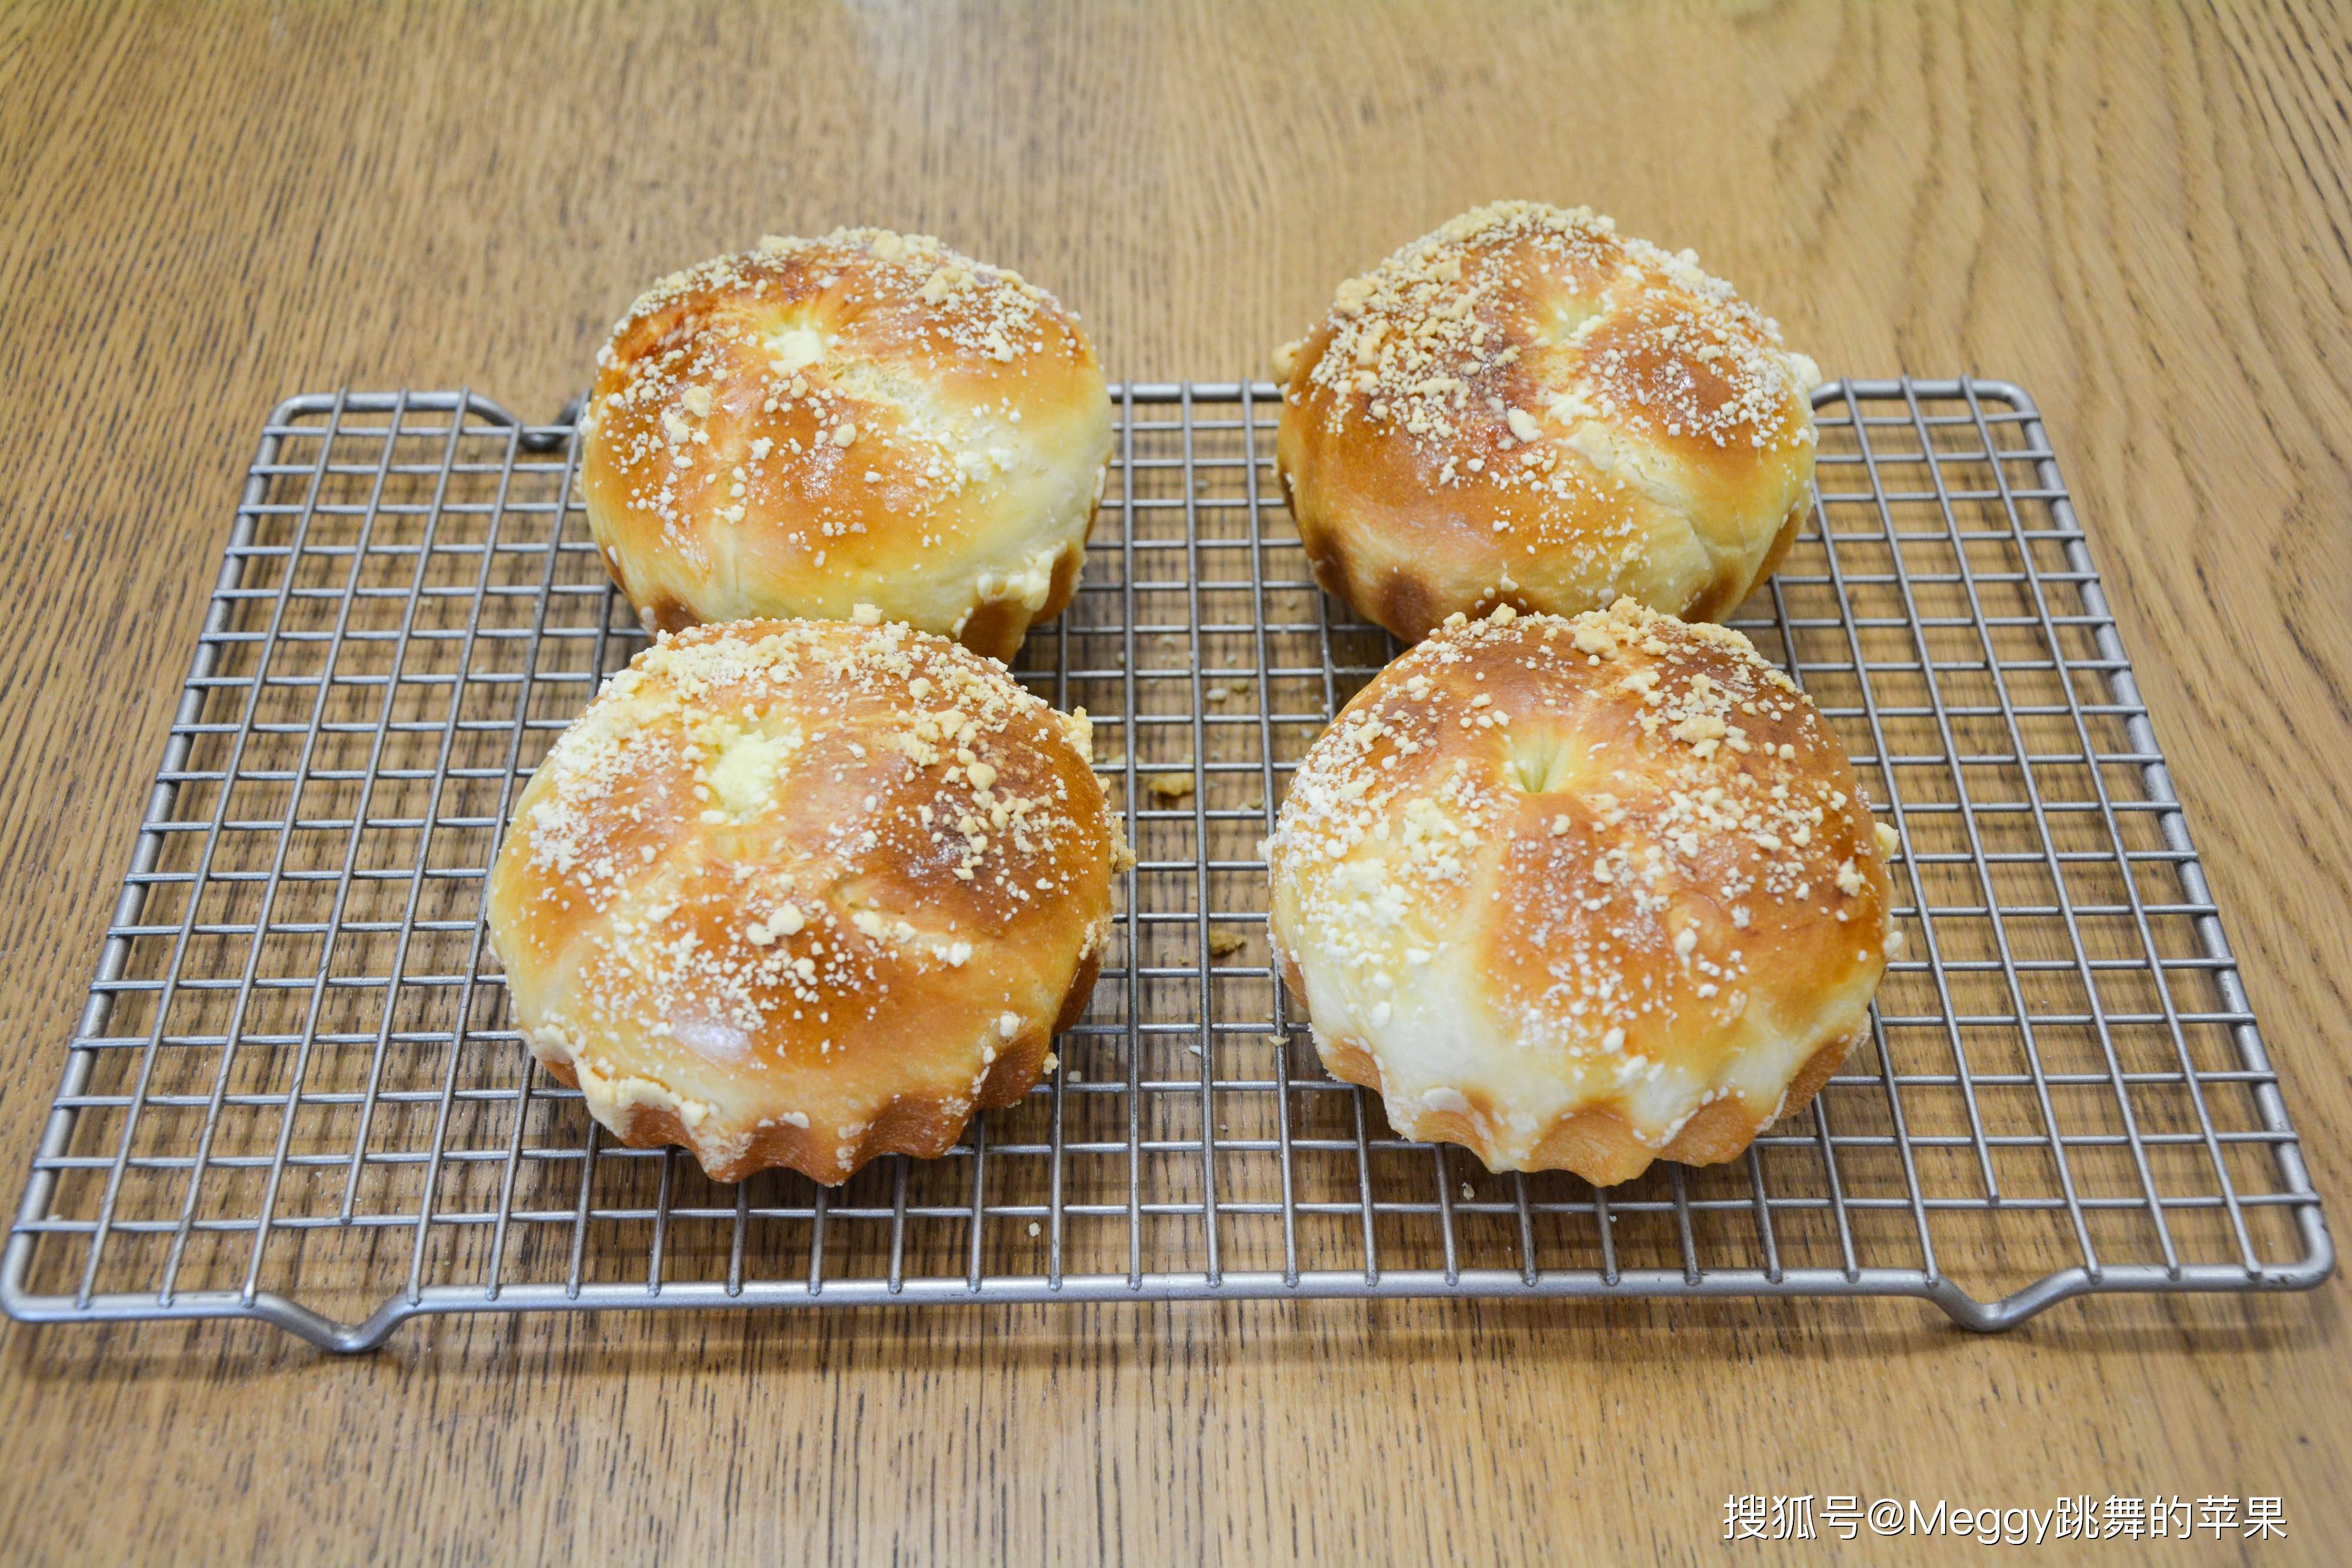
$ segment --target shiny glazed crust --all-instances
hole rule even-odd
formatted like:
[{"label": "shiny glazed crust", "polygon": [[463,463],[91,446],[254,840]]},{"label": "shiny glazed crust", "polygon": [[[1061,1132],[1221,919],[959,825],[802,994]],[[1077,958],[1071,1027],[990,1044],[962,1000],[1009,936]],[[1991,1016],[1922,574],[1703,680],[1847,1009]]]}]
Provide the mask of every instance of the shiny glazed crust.
[{"label": "shiny glazed crust", "polygon": [[1810,359],[1784,349],[1777,328],[1692,259],[1617,234],[1605,216],[1508,202],[1468,213],[1342,286],[1324,322],[1276,355],[1285,390],[1277,438],[1279,467],[1311,566],[1322,586],[1402,639],[1416,641],[1454,612],[1475,616],[1496,605],[1565,615],[1604,607],[1621,596],[1689,620],[1722,619],[1779,563],[1808,513],[1815,441],[1809,395],[1821,378]]},{"label": "shiny glazed crust", "polygon": [[1009,661],[1031,624],[1061,612],[1075,591],[1110,452],[1110,408],[1100,364],[1075,315],[1013,273],[978,264],[929,238],[862,228],[812,240],[774,238],[664,279],[635,302],[603,350],[583,426],[581,480],[591,527],[612,576],[651,631],[769,615],[845,620],[856,603]]},{"label": "shiny glazed crust", "polygon": [[943,639],[884,623],[869,609],[861,622],[744,622],[663,636],[613,680],[557,744],[527,787],[489,879],[490,929],[527,1041],[555,1078],[580,1088],[592,1115],[633,1145],[684,1145],[722,1181],[776,1165],[835,1184],[882,1152],[935,1155],[955,1142],[974,1109],[1012,1104],[1040,1078],[1053,1035],[1083,1013],[1110,925],[1109,877],[1124,849],[1089,763],[1085,716],[1059,716],[992,664]]},{"label": "shiny glazed crust", "polygon": [[1733,631],[1678,622],[1622,601],[1604,613],[1455,620],[1389,667],[1353,700],[1303,760],[1269,844],[1274,948],[1332,1073],[1377,1090],[1400,1132],[1466,1145],[1494,1170],[1567,1168],[1600,1184],[1627,1180],[1659,1157],[1709,1164],[1737,1156],[1761,1128],[1803,1107],[1865,1030],[1871,996],[1899,938],[1889,925],[1888,835],[1874,824],[1849,761],[1803,695]]}]

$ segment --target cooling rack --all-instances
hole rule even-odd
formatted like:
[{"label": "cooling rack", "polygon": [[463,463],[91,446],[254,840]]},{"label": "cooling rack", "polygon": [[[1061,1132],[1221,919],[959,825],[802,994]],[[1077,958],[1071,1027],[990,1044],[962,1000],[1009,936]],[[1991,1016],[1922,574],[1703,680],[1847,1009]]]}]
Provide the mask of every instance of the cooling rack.
[{"label": "cooling rack", "polygon": [[1999,1329],[2083,1292],[2286,1290],[2317,1284],[2333,1251],[2272,1067],[2042,422],[2022,391],[1997,381],[1836,382],[1820,391],[1819,507],[1783,569],[1734,621],[1819,702],[1906,848],[1893,869],[1908,955],[1887,973],[1867,1041],[1811,1107],[1719,1168],[1664,1167],[1608,1190],[1560,1175],[1493,1176],[1461,1151],[1401,1139],[1365,1092],[1328,1077],[1268,965],[1261,841],[1306,747],[1393,646],[1313,587],[1271,466],[1276,390],[1264,382],[1119,387],[1117,460],[1077,601],[1028,642],[1015,673],[1056,705],[1090,710],[1103,774],[1138,854],[1102,979],[1048,1081],[938,1161],[882,1160],[834,1191],[784,1172],[722,1186],[675,1153],[618,1147],[521,1048],[481,920],[480,881],[522,780],[601,681],[643,643],[584,532],[570,422],[532,426],[468,392],[336,393],[288,399],[264,427],[134,851],[0,1270],[0,1305],[27,1321],[260,1318],[335,1351],[372,1348],[417,1314],[537,1310],[1296,1297],[1916,1296],[1973,1329]]}]

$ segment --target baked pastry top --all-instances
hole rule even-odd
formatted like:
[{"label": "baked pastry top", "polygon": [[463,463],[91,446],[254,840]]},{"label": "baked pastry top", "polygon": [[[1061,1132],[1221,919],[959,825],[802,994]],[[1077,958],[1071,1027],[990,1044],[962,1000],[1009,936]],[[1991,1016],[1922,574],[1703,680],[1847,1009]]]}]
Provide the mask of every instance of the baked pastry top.
[{"label": "baked pastry top", "polygon": [[525,789],[488,881],[490,929],[530,1049],[557,1079],[577,1085],[595,1118],[636,1146],[684,1144],[719,1180],[780,1165],[835,1183],[886,1151],[935,1156],[955,1142],[973,1109],[1012,1104],[1039,1080],[1052,1034],[1082,1013],[1111,923],[1109,877],[1124,848],[1089,762],[1087,719],[1058,714],[992,664],[946,640],[879,621],[870,608],[851,622],[743,622],[663,636],[614,677],[553,747]]},{"label": "baked pastry top", "polygon": [[1456,611],[1475,616],[1495,604],[1560,614],[1602,608],[1622,596],[1687,619],[1723,619],[1776,566],[1807,514],[1815,442],[1809,395],[1821,378],[1811,359],[1784,349],[1778,326],[1700,268],[1695,257],[1620,235],[1607,216],[1513,201],[1468,212],[1341,286],[1323,322],[1276,356],[1284,388],[1277,457],[1311,565],[1323,586],[1403,640],[1418,639]]},{"label": "baked pastry top", "polygon": [[1059,613],[1074,592],[1111,449],[1111,413],[1102,370],[1078,319],[1044,290],[925,237],[856,228],[814,239],[777,238],[661,279],[634,304],[604,349],[582,423],[581,481],[590,525],[614,579],[652,631],[749,617],[846,618],[857,603],[1008,661],[1032,622]]},{"label": "baked pastry top", "polygon": [[1735,1158],[1760,1128],[1802,1107],[1867,1027],[1867,1008],[1899,934],[1890,925],[1889,831],[1874,826],[1851,764],[1806,697],[1735,631],[1660,616],[1628,601],[1570,619],[1496,611],[1479,622],[1456,616],[1367,685],[1308,751],[1269,841],[1274,947],[1330,1071],[1381,1092],[1391,1124],[1406,1135],[1464,1144],[1495,1170],[1568,1168],[1603,1185],[1630,1178],[1660,1156],[1697,1164]]}]

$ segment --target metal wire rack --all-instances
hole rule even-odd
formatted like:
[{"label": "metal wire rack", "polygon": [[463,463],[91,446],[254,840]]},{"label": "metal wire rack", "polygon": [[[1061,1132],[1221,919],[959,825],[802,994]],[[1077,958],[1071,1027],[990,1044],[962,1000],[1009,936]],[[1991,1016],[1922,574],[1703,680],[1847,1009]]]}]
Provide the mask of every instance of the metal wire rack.
[{"label": "metal wire rack", "polygon": [[2042,423],[2023,392],[1995,381],[1904,381],[1822,388],[1818,508],[1803,540],[1735,622],[1805,685],[1838,730],[1905,850],[1895,870],[1908,950],[1882,987],[1871,1039],[1804,1114],[1760,1137],[1742,1162],[1595,1189],[1568,1176],[1493,1176],[1460,1151],[1400,1139],[1370,1096],[1327,1077],[1268,965],[1260,841],[1305,747],[1394,648],[1313,587],[1270,465],[1276,390],[1261,382],[1120,387],[1117,463],[1077,602],[1024,648],[1016,674],[1059,706],[1085,706],[1139,862],[1122,887],[1118,943],[1050,1080],[939,1161],[882,1160],[835,1191],[784,1172],[720,1186],[676,1153],[617,1147],[521,1049],[483,932],[480,880],[521,781],[597,685],[643,643],[584,532],[571,424],[529,425],[466,392],[292,397],[265,425],[133,855],[0,1270],[0,1305],[26,1321],[257,1317],[336,1351],[372,1348],[411,1316],[451,1312],[1242,1297],[1912,1295],[1989,1330],[2084,1291],[2296,1290],[2327,1275],[2333,1250],[2272,1068]]}]

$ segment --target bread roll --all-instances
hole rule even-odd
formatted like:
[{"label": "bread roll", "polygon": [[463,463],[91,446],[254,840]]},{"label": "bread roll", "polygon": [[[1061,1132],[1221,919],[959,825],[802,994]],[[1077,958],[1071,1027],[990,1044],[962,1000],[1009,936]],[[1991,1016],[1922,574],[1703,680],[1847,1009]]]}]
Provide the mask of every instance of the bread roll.
[{"label": "bread roll", "polygon": [[1276,355],[1284,387],[1277,458],[1310,564],[1322,586],[1402,639],[1417,640],[1454,612],[1475,615],[1494,605],[1566,615],[1604,607],[1621,596],[1686,619],[1721,620],[1779,564],[1807,512],[1815,443],[1809,394],[1821,380],[1811,360],[1783,349],[1779,328],[1681,254],[1618,235],[1606,216],[1507,202],[1466,214],[1342,286],[1325,321]]},{"label": "bread roll", "polygon": [[614,579],[651,631],[766,615],[844,620],[858,603],[1008,661],[1032,623],[1061,612],[1075,591],[1111,448],[1111,407],[1096,351],[1073,314],[1013,273],[974,262],[929,238],[858,228],[812,240],[778,238],[662,279],[635,303],[603,351],[582,426],[581,479],[590,526]]},{"label": "bread roll", "polygon": [[1124,847],[1090,767],[1086,717],[1058,715],[990,661],[864,611],[864,622],[745,622],[664,635],[613,680],[554,747],[524,791],[488,882],[490,930],[529,1047],[556,1079],[579,1087],[594,1118],[635,1147],[683,1144],[720,1181],[780,1165],[835,1184],[880,1153],[939,1155],[956,1141],[973,1110],[1013,1103],[1038,1081],[1051,1036],[1082,1014],[1111,924],[1109,875]]},{"label": "bread roll", "polygon": [[1599,1185],[1628,1180],[1660,1156],[1699,1165],[1736,1158],[1761,1128],[1802,1108],[1866,1030],[1870,999],[1899,937],[1889,925],[1888,831],[1874,827],[1850,762],[1802,694],[1734,631],[1661,617],[1628,601],[1571,620],[1498,610],[1481,622],[1456,617],[1360,691],[1304,758],[1270,841],[1273,945],[1328,1070],[1379,1092],[1401,1133],[1467,1146],[1494,1171],[1567,1168]]}]

